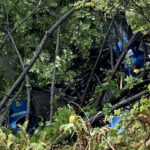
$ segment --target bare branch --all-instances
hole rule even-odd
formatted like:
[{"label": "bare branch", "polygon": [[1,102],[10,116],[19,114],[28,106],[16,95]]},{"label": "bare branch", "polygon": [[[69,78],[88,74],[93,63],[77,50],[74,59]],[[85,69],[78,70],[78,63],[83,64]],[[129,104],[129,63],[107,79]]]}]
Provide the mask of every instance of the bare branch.
[{"label": "bare branch", "polygon": [[[54,112],[53,113],[53,108],[54,96],[55,98],[54,93],[55,84],[56,74],[56,68],[54,68],[52,78],[51,89],[50,94],[51,92],[50,99],[50,123],[52,123],[53,116]],[[57,30],[57,40],[56,49],[55,58],[56,60],[56,56],[57,56],[59,51],[59,47],[60,33],[60,25]]]},{"label": "bare branch", "polygon": [[39,56],[46,42],[50,36],[58,27],[59,26],[68,18],[73,14],[76,9],[74,6],[70,11],[69,11],[62,17],[47,31],[42,40],[38,48],[38,49],[35,54],[32,58],[30,62],[28,64],[24,69],[22,73],[19,76],[8,92],[4,97],[0,103],[0,111],[2,108],[10,97],[12,93],[16,90],[17,87],[22,81],[33,65],[34,64],[36,60]]},{"label": "bare branch", "polygon": [[[114,110],[120,108],[124,106],[126,106],[132,103],[132,102],[136,102],[134,101],[139,100],[139,98],[146,94],[148,94],[148,90],[145,90],[133,96],[119,102],[114,105],[113,104],[112,110]],[[93,122],[103,118],[104,117],[104,113],[102,112],[100,113],[99,113],[89,119],[89,120],[92,124]],[[88,120],[84,121],[87,123],[88,123]]]},{"label": "bare branch", "polygon": [[[27,98],[27,111],[26,120],[29,120],[30,104],[31,97],[30,94],[30,84],[28,75],[26,75],[25,78],[26,84]],[[23,60],[19,51],[13,38],[11,34],[9,36],[10,38],[15,51],[19,59],[21,67],[22,67],[22,70],[24,70],[24,65]],[[8,33],[9,35],[9,22],[8,13],[7,16],[7,25],[6,30]]]},{"label": "bare branch", "polygon": [[101,56],[102,52],[104,48],[104,46],[106,42],[108,35],[111,29],[116,16],[118,13],[118,8],[117,10],[113,17],[108,29],[104,39],[103,42],[102,46],[99,52],[99,54],[95,62],[94,66],[90,75],[90,77],[88,81],[85,89],[81,100],[81,105],[82,105],[86,94],[90,83],[93,75],[98,63]]}]

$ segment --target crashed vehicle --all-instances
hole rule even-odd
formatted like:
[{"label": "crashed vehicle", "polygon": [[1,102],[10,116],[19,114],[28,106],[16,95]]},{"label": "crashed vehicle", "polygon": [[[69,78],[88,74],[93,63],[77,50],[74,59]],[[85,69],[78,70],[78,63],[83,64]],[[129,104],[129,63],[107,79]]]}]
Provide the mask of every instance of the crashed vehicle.
[{"label": "crashed vehicle", "polygon": [[[38,121],[46,121],[50,118],[48,118],[50,110],[50,103],[49,105],[50,94],[49,89],[37,87],[34,87],[31,92],[31,101],[30,118],[28,130],[29,132],[31,131],[33,132],[32,128],[37,127]],[[144,47],[139,41],[135,41],[130,48],[126,56],[125,60],[129,60],[127,64],[124,60],[124,66],[123,64],[124,71],[127,75],[131,75],[136,78],[140,77],[141,70],[148,61],[149,63],[150,59],[148,53],[150,53],[148,50],[146,54],[144,51]],[[10,109],[8,123],[11,127],[17,131],[21,129],[18,126],[18,124],[22,124],[24,123],[27,112],[26,110],[27,104],[26,100],[17,100],[11,105]],[[112,36],[112,42],[114,39],[113,47],[113,52],[116,56],[116,60],[118,60],[120,56],[124,49],[123,43],[119,39],[116,43],[116,34],[111,34],[114,35],[114,38]],[[129,40],[131,36],[127,29],[128,27],[127,23],[123,21],[121,25],[120,26],[120,30],[123,36],[124,43],[128,43]],[[113,127],[117,125],[116,121],[118,124],[121,120],[121,118],[115,116],[112,122],[109,123],[110,127]],[[83,87],[83,83],[81,83],[82,85]],[[88,80],[84,81],[87,82],[87,81]],[[69,94],[71,93],[70,91]]]},{"label": "crashed vehicle", "polygon": [[[143,50],[144,49],[140,43],[139,41],[135,41],[131,46],[127,54],[125,59],[126,61],[124,65],[124,71],[127,75],[131,75],[136,78],[140,75],[140,69],[142,69],[146,63],[150,61],[150,55],[146,54]],[[116,46],[113,47],[114,52],[116,55],[116,56],[118,60],[120,56],[124,49],[123,47],[123,43],[120,41],[119,41]],[[126,44],[127,44],[129,40],[128,39],[127,35],[124,31],[123,35],[123,39]]]},{"label": "crashed vehicle", "polygon": [[[32,98],[31,103],[31,107],[29,116],[30,120],[29,121],[28,132],[32,134],[33,134],[34,130],[38,125],[38,122],[42,120],[42,121],[46,121],[48,120],[50,105],[49,103],[50,93],[48,89],[41,88],[37,86],[33,88],[33,90],[31,92]],[[125,58],[129,60],[129,62],[127,65],[125,62],[124,67],[124,71],[127,75],[131,75],[136,78],[138,78],[141,72],[142,71],[139,70],[143,68],[145,63],[150,61],[150,58],[148,54],[146,54],[142,51],[141,50],[142,48],[139,42],[137,41],[135,41],[132,45],[127,54]],[[25,120],[27,113],[26,108],[27,110],[27,101],[23,99],[20,99],[11,104],[10,109],[8,123],[11,127],[17,131],[21,130],[20,129],[18,126],[18,124],[23,124]],[[113,47],[113,50],[116,56],[116,59],[119,59],[120,56],[123,50],[124,50],[123,45],[121,41],[118,41],[116,46]],[[116,116],[114,116],[112,120],[112,122],[109,122],[109,126],[112,127],[114,127],[121,123],[121,118]],[[123,36],[124,42],[126,43],[129,41],[126,33],[124,31]],[[118,133],[124,132],[123,131],[123,129],[121,128],[119,130],[118,128]]]},{"label": "crashed vehicle", "polygon": [[[124,63],[124,71],[126,74],[127,75],[131,75],[136,78],[140,77],[141,72],[143,72],[139,70],[142,69],[146,63],[150,61],[150,55],[148,53],[144,52],[143,51],[144,48],[140,45],[140,42],[136,41],[131,45],[131,46],[128,52],[127,51],[126,58],[124,59],[128,59],[128,63]],[[115,46],[114,45],[113,50],[115,54],[117,59],[119,59],[120,56],[124,49],[123,44],[120,40],[118,43],[117,41],[117,46]],[[119,126],[120,123],[121,125],[121,117],[116,116],[115,115],[110,123],[109,121],[109,127],[114,127]],[[126,33],[124,31],[123,35],[123,39],[125,43],[129,43],[127,42],[129,41]],[[118,134],[123,132],[123,128],[119,128],[118,130]],[[130,110],[129,108],[128,111]]]}]

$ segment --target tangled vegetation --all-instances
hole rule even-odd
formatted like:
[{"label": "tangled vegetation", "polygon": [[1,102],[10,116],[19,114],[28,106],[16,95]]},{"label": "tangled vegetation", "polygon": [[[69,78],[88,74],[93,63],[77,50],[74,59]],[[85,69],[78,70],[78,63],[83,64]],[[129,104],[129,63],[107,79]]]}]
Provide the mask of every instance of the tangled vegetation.
[{"label": "tangled vegetation", "polygon": [[[6,149],[26,150],[27,149],[40,150],[49,149],[79,150],[86,150],[84,149],[90,150],[109,149],[116,150],[114,149],[125,150],[123,149],[130,150],[138,149],[145,150],[149,150],[150,146],[150,132],[149,134],[150,128],[150,106],[149,99],[144,96],[143,98],[142,96],[139,107],[139,102],[135,103],[132,109],[128,111],[121,113],[121,109],[114,110],[114,115],[121,116],[122,120],[121,125],[111,128],[107,125],[101,128],[97,127],[93,127],[86,124],[84,120],[73,112],[72,108],[69,107],[59,108],[54,117],[54,121],[52,125],[43,126],[42,122],[39,127],[35,131],[35,132],[32,136],[26,133],[26,122],[21,128],[22,130],[16,133],[12,130],[1,127],[0,134],[1,139],[0,144],[0,148],[5,150]],[[125,130],[121,133],[117,133],[120,126]],[[111,120],[111,114],[105,121]]]},{"label": "tangled vegetation", "polygon": [[[33,135],[27,134],[28,124],[28,120],[22,125],[17,125],[22,129],[17,132],[9,126],[6,128],[1,124],[0,129],[0,149],[5,150],[105,150],[150,150],[150,85],[149,62],[144,64],[143,68],[137,69],[133,66],[135,74],[140,74],[137,78],[126,74],[123,68],[124,65],[128,64],[132,65],[126,55],[131,45],[127,45],[134,40],[138,40],[145,50],[149,50],[150,38],[150,0],[93,0],[89,1],[83,0],[78,1],[74,0],[26,0],[22,1],[14,0],[0,0],[0,58],[7,57],[9,60],[8,64],[11,68],[6,67],[1,69],[0,94],[0,123],[5,119],[6,113],[10,105],[15,99],[24,98],[29,98],[26,92],[36,85],[43,87],[49,87],[50,93],[50,120],[42,121],[38,123],[38,127],[34,129]],[[124,51],[118,60],[112,50],[118,41],[123,41],[123,31],[127,32],[131,39],[128,43],[122,42]],[[114,115],[121,118],[121,122],[116,126],[111,128],[108,124],[112,121]],[[19,50],[23,65],[20,65],[19,56],[15,53],[15,49]],[[38,57],[36,50],[41,50]],[[25,78],[26,84],[21,81]],[[124,109],[129,106],[131,110]],[[35,61],[30,61],[36,57]],[[119,129],[124,130],[119,133]]]}]

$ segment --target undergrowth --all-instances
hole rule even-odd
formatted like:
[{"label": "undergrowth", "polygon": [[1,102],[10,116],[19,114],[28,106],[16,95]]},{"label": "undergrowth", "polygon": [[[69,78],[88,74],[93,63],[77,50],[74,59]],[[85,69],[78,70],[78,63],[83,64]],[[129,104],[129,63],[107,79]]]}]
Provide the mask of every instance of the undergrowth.
[{"label": "undergrowth", "polygon": [[[111,128],[107,125],[103,127],[99,128],[99,127],[94,128],[88,124],[88,126],[81,116],[76,115],[74,111],[71,107],[67,107],[59,108],[55,114],[54,120],[53,124],[45,124],[45,125],[41,123],[35,131],[33,135],[29,135],[26,131],[27,122],[22,127],[21,125],[22,130],[16,133],[12,132],[14,131],[3,127],[0,128],[0,149],[3,150],[48,150],[52,149],[57,150],[138,150],[150,150],[150,107],[149,98],[143,96],[140,101],[135,103],[130,110],[125,110],[119,109],[114,111],[114,115],[120,116],[122,121],[118,126]],[[105,118],[106,122],[111,120],[112,116]],[[123,133],[118,133],[119,128],[123,129]]]}]

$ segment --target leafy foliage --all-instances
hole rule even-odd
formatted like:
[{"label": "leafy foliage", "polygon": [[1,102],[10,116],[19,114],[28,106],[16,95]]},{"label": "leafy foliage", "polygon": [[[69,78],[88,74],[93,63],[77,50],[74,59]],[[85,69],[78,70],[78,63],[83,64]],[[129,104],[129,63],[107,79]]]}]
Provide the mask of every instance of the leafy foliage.
[{"label": "leafy foliage", "polygon": [[142,82],[142,79],[138,78],[134,78],[134,77],[130,75],[131,76],[127,76],[125,79],[126,84],[126,88],[132,89],[136,83]]},{"label": "leafy foliage", "polygon": [[129,4],[127,6],[126,13],[126,17],[128,22],[131,26],[133,30],[133,32],[137,32],[139,31],[143,33],[144,34],[148,34],[150,30],[150,21],[149,23],[150,19],[149,14],[150,12],[149,7],[150,3],[149,0],[144,1],[138,0],[131,0]]},{"label": "leafy foliage", "polygon": [[[39,45],[40,41],[48,29],[74,5],[76,8],[76,12],[65,22],[60,27],[60,33],[59,37],[60,41],[59,52],[56,56],[56,47],[57,41],[55,31],[48,40],[39,58],[29,72],[32,85],[37,84],[44,86],[51,83],[53,70],[56,68],[56,83],[64,83],[67,85],[76,84],[74,78],[83,71],[83,68],[92,68],[93,65],[91,53],[98,54],[104,37],[104,31],[103,30],[107,24],[109,24],[113,14],[119,9],[117,17],[124,17],[135,33],[139,31],[146,35],[150,34],[150,21],[149,12],[150,4],[149,0],[130,0],[126,1],[114,0],[91,0],[90,2],[70,0],[56,1],[58,0],[49,0],[41,6],[44,1],[28,0],[23,1],[13,0],[2,0],[0,3],[0,45],[3,44],[0,54],[2,56],[10,56],[14,58],[13,68],[18,76],[21,71],[21,67],[14,52],[11,42],[8,37],[4,45],[3,40],[7,34],[6,25],[9,29],[9,31],[18,26],[21,21],[35,9],[35,12],[12,33],[12,35],[24,61],[27,65]],[[77,113],[72,107],[66,107],[58,108],[53,118],[54,121],[51,125],[50,122],[46,122],[46,124],[40,123],[32,136],[27,133],[27,122],[22,126],[20,126],[22,130],[17,133],[10,129],[0,127],[0,149],[5,150],[14,149],[18,150],[23,149],[41,150],[45,149],[86,150],[84,149],[90,150],[107,149],[132,150],[137,149],[142,150],[146,150],[150,149],[150,107],[149,98],[146,94],[140,101],[130,105],[130,111],[125,110],[122,108],[112,111],[112,104],[110,103],[105,104],[103,108],[103,112],[105,116],[104,120],[105,126],[100,128],[93,127],[89,124],[85,123],[85,120],[80,116],[80,112]],[[130,90],[134,88],[135,84],[144,81],[140,78],[138,79],[131,76],[127,76],[121,81],[121,76],[126,76],[119,72],[111,81],[110,78],[112,71],[104,71],[101,76],[99,72],[102,68],[96,68],[99,76],[102,82],[99,85],[92,79],[95,85],[92,92],[92,96],[82,108],[82,110],[87,118],[96,114],[95,106],[95,102],[106,90],[112,90],[113,98],[121,101],[121,91],[119,86],[120,82],[123,82],[124,88]],[[1,70],[1,86],[0,97],[2,98],[13,82],[8,76],[5,71]],[[117,126],[111,129],[107,124],[107,122],[112,120],[113,115],[121,117],[122,122]],[[80,65],[72,69],[74,65],[83,59],[83,64]],[[119,134],[117,130],[123,128],[123,132]],[[131,62],[128,62],[128,58],[126,58],[126,64],[132,65]],[[21,96],[25,97],[25,93],[23,91]],[[80,100],[80,95],[75,94]],[[101,12],[104,16],[104,18],[101,17]],[[104,24],[103,19],[107,22]],[[107,47],[108,43],[103,46]],[[83,79],[80,79],[82,84]],[[82,88],[81,93],[83,94]]]},{"label": "leafy foliage", "polygon": [[[54,118],[54,123],[50,125],[49,125],[48,121],[47,124],[44,128],[43,123],[40,123],[38,128],[36,129],[35,130],[34,135],[30,136],[26,131],[27,127],[27,122],[22,126],[20,126],[22,130],[17,133],[18,134],[13,134],[13,131],[9,129],[5,129],[4,127],[1,127],[0,132],[0,148],[5,150],[6,149],[18,149],[16,150],[25,149],[29,149],[42,150],[50,147],[51,145],[59,135],[59,134],[63,134],[62,133],[59,129],[62,125],[68,123],[69,121],[69,116],[74,113],[72,109],[67,107],[62,107],[64,108],[59,108],[57,112],[55,113]],[[61,142],[62,144],[64,140],[65,143],[65,138],[67,137],[63,135],[55,144],[59,143]]]}]

